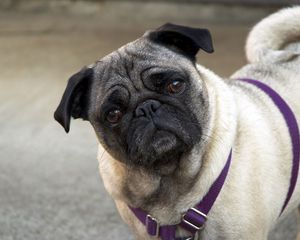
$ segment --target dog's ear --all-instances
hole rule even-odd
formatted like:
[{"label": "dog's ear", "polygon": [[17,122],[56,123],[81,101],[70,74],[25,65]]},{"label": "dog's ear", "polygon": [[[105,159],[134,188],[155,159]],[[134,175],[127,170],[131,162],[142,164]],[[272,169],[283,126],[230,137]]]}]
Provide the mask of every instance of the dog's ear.
[{"label": "dog's ear", "polygon": [[200,48],[208,53],[213,53],[213,45],[211,36],[210,31],[206,29],[194,28],[167,23],[155,30],[147,33],[148,37],[154,42],[159,43],[176,50],[189,57],[194,60],[197,53]]},{"label": "dog's ear", "polygon": [[64,128],[66,132],[69,132],[71,115],[74,119],[81,118],[87,121],[88,99],[88,94],[93,74],[93,69],[91,68],[84,67],[82,70],[71,76],[69,80],[66,88],[62,97],[61,101],[54,114],[55,120],[59,122]]}]

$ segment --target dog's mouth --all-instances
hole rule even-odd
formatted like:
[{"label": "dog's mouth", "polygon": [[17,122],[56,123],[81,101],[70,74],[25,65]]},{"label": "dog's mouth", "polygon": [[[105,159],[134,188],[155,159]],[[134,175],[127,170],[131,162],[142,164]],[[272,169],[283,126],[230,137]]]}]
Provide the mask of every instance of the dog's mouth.
[{"label": "dog's mouth", "polygon": [[168,155],[166,154],[173,152],[171,151],[178,147],[179,147],[180,144],[178,138],[173,134],[169,132],[161,130],[159,130],[154,134],[153,139],[151,144],[157,156],[164,155]]},{"label": "dog's mouth", "polygon": [[148,139],[135,147],[135,151],[130,151],[129,154],[131,160],[133,164],[138,165],[145,167],[150,170],[153,170],[162,174],[169,174],[175,170],[181,157],[183,153],[185,148],[185,144],[173,133],[169,131],[163,130],[154,130],[150,137],[148,136],[144,138]]}]

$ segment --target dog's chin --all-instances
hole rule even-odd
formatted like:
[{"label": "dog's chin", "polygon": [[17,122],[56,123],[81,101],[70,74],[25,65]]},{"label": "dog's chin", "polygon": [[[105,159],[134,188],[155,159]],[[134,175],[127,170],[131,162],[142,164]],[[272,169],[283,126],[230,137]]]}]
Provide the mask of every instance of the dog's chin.
[{"label": "dog's chin", "polygon": [[173,159],[169,159],[165,160],[166,159],[160,159],[156,160],[154,164],[152,169],[154,173],[156,173],[160,175],[169,175],[173,173],[174,173],[177,168],[179,164],[181,154],[180,156],[174,156]]}]

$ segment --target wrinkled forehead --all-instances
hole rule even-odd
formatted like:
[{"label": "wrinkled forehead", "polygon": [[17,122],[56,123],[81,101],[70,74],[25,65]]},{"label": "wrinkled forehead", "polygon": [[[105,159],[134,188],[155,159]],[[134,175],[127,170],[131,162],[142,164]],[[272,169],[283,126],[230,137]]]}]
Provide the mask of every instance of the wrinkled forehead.
[{"label": "wrinkled forehead", "polygon": [[143,76],[154,73],[157,73],[161,71],[170,71],[181,72],[192,66],[192,62],[183,56],[159,44],[154,43],[146,39],[142,38],[127,44],[98,61],[94,68],[95,77],[100,80],[105,88],[110,88],[110,85],[114,84],[118,81],[125,84],[129,81],[137,85]]}]

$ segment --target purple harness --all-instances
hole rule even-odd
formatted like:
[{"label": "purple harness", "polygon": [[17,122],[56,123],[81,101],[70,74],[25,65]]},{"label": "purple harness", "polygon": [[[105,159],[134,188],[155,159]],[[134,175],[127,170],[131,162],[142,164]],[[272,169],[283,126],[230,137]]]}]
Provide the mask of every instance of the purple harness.
[{"label": "purple harness", "polygon": [[[193,207],[188,209],[186,213],[183,216],[180,223],[175,225],[166,225],[160,226],[156,219],[142,210],[138,208],[129,207],[138,219],[144,224],[149,235],[159,237],[164,240],[194,239],[195,234],[203,228],[207,218],[207,216],[218,196],[225,182],[230,166],[232,154],[232,150],[231,149],[225,165],[220,174],[201,201]],[[295,188],[298,176],[299,164],[299,159],[300,149],[299,151],[300,141],[298,125],[295,117],[291,109],[285,101],[271,88],[265,84],[256,80],[250,79],[238,79],[240,80],[254,85],[267,94],[271,98],[282,114],[288,127],[291,139],[293,156],[292,163],[293,163],[292,167],[290,183],[286,198],[284,202],[279,217],[286,207],[292,195]],[[184,238],[176,238],[176,227],[180,227],[191,233],[191,236]]]}]

